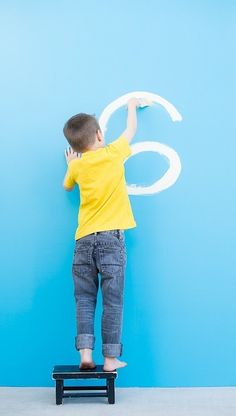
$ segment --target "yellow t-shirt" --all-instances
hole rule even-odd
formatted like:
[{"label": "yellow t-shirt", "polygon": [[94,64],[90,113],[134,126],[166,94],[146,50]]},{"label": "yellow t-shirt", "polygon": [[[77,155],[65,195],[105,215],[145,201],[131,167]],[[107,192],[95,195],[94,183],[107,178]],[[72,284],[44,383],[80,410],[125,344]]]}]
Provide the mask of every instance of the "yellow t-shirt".
[{"label": "yellow t-shirt", "polygon": [[74,159],[69,162],[64,182],[66,187],[72,187],[77,183],[80,191],[80,205],[78,215],[78,226],[75,233],[75,240],[85,236],[96,231],[133,228],[137,226],[136,222],[134,218],[126,186],[124,164],[126,160],[132,153],[131,148],[128,141],[124,135],[120,135],[118,138],[104,147],[82,153],[80,158]]}]

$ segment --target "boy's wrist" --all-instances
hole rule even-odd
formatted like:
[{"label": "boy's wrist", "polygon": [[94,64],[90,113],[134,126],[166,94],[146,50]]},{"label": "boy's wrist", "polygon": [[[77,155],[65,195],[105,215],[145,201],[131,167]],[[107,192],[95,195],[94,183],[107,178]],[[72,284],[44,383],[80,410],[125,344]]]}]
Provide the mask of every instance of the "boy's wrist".
[{"label": "boy's wrist", "polygon": [[134,109],[132,108],[136,109],[139,105],[139,100],[137,98],[133,97],[134,98],[129,99],[127,104],[127,108],[131,108]]},{"label": "boy's wrist", "polygon": [[128,103],[127,106],[128,109],[136,109],[137,107],[137,105],[133,103]]}]

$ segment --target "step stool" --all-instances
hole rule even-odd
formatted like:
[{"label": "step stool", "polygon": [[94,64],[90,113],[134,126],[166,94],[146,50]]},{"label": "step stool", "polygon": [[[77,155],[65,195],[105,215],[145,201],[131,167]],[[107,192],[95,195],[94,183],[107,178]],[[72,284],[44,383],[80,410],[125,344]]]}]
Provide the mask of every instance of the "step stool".
[{"label": "step stool", "polygon": [[[53,367],[52,377],[56,382],[56,405],[62,404],[63,398],[68,397],[108,397],[108,404],[115,404],[115,378],[118,378],[118,374],[116,370],[110,371],[103,371],[103,365],[97,365],[95,369],[81,370],[78,365],[57,365]],[[101,379],[106,379],[106,386],[64,386],[64,379],[90,379],[92,378]],[[75,391],[78,390],[82,391],[87,390],[104,390],[104,392],[97,392],[63,393],[66,391]]]}]

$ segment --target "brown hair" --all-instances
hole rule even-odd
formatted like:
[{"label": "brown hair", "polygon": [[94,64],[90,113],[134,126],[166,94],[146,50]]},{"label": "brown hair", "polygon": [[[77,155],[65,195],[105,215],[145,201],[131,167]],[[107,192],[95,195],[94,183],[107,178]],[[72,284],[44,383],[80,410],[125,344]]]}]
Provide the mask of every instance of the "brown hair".
[{"label": "brown hair", "polygon": [[63,132],[67,140],[75,152],[82,152],[86,150],[94,144],[96,132],[99,130],[101,131],[99,124],[94,115],[84,113],[80,113],[75,115],[68,120],[63,128]]}]

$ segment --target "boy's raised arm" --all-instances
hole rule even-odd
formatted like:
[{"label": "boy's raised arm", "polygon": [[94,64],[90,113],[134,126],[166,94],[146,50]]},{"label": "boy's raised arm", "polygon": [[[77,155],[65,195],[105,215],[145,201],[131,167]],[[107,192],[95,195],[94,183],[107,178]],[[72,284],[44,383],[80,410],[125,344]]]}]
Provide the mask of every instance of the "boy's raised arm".
[{"label": "boy's raised arm", "polygon": [[125,130],[123,131],[122,135],[124,135],[127,139],[130,143],[135,134],[137,129],[137,117],[136,108],[137,108],[139,104],[139,100],[135,98],[132,98],[128,101],[127,106],[128,111],[127,118],[127,126]]},{"label": "boy's raised arm", "polygon": [[147,99],[139,99],[134,97],[130,99],[129,100],[127,104],[128,113],[127,118],[127,126],[125,130],[123,131],[122,135],[124,135],[130,143],[136,132],[137,128],[137,117],[136,108],[139,107],[144,107],[150,105],[151,105],[151,101]]}]

